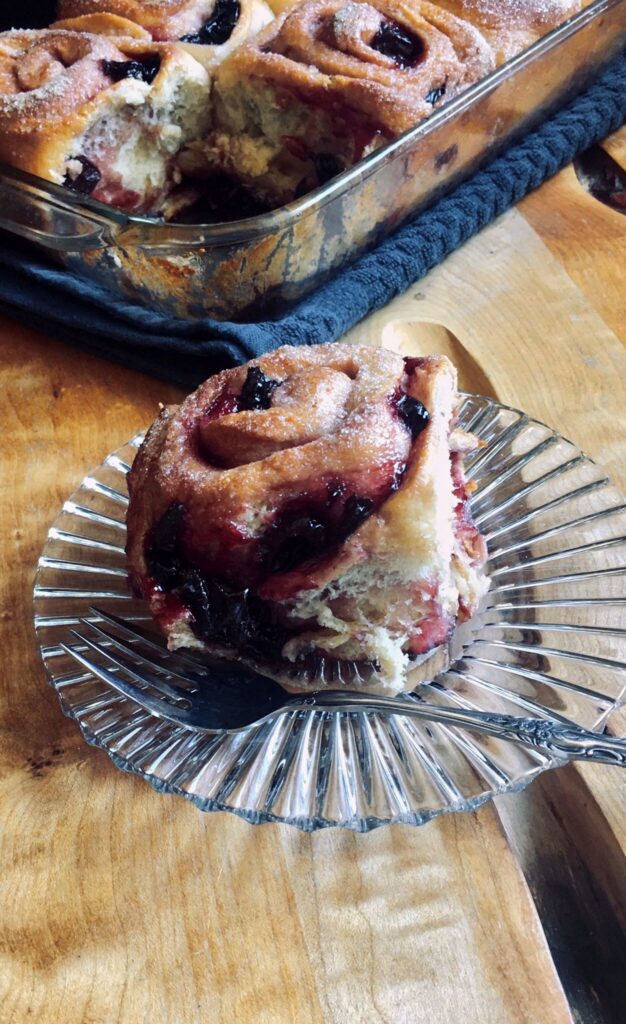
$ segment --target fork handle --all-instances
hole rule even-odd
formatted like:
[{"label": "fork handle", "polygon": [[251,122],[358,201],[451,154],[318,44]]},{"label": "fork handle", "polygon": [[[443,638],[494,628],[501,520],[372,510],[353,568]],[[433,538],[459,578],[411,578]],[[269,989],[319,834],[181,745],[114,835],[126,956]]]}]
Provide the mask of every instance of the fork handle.
[{"label": "fork handle", "polygon": [[296,699],[287,706],[291,711],[298,708],[309,710],[314,706],[320,709],[348,712],[367,711],[406,716],[453,726],[460,726],[501,738],[521,742],[562,760],[576,760],[626,766],[626,740],[585,730],[574,725],[560,723],[552,720],[476,711],[458,708],[448,708],[426,703],[415,704],[395,698],[375,697],[369,694],[346,693],[342,691],[323,691]]}]

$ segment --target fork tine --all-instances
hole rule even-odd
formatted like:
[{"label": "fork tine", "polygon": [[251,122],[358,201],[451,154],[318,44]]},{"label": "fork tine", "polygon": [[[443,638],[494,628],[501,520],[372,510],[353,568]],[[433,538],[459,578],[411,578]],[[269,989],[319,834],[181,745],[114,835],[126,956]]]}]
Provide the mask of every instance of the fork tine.
[{"label": "fork tine", "polygon": [[[171,685],[158,676],[151,673],[143,675],[136,671],[125,662],[117,657],[106,648],[92,641],[83,634],[71,629],[70,632],[78,641],[106,659],[113,666],[123,671],[138,683],[148,684],[162,694],[175,700],[184,699],[189,703],[189,695],[179,688]],[[124,653],[128,654],[137,661],[141,662],[141,656],[137,655],[132,651],[128,651],[119,643],[118,648]]]},{"label": "fork tine", "polygon": [[214,731],[192,721],[187,712],[174,706],[159,698],[154,697],[119,676],[113,674],[72,647],[61,642],[60,647],[86,669],[99,679],[155,716],[168,720],[187,729],[191,729],[195,731]]},{"label": "fork tine", "polygon": [[[146,646],[168,660],[170,664],[174,659],[184,666],[189,672],[204,678],[211,674],[210,670],[194,658],[180,650],[170,651],[167,647],[165,641],[155,634],[110,612],[91,606],[88,610],[109,624],[115,626],[126,636],[133,639],[141,639]],[[83,620],[88,622],[93,626],[92,620]]]},{"label": "fork tine", "polygon": [[[104,629],[95,623],[87,619],[81,618],[80,622],[88,626],[122,653],[130,655],[143,665],[144,664],[160,672],[166,673],[170,677],[186,684],[197,685],[197,680],[181,674],[173,669],[147,656],[137,647],[131,647],[123,642],[111,632]],[[162,653],[167,659],[167,651]],[[144,638],[138,638],[142,644]],[[127,634],[132,635],[130,629]],[[173,695],[177,695],[174,691]]]}]

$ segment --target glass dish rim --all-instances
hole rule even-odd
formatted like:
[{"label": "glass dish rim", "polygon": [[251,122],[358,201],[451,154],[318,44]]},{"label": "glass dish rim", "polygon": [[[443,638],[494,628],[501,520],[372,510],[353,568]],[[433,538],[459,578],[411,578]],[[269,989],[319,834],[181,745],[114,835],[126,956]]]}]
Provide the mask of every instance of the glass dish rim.
[{"label": "glass dish rim", "polygon": [[507,79],[514,76],[520,67],[530,64],[552,50],[604,12],[620,5],[624,0],[594,0],[591,4],[568,19],[440,108],[429,117],[369,155],[325,185],[314,190],[303,197],[273,211],[237,221],[212,224],[172,224],[153,218],[129,214],[95,200],[70,193],[60,185],[18,169],[0,161],[0,181],[13,188],[24,186],[45,193],[49,203],[66,213],[70,212],[100,226],[108,237],[116,243],[195,247],[210,245],[218,246],[247,241],[274,231],[286,229],[293,221],[312,215],[332,201],[350,192],[371,175],[383,164],[411,149],[415,143],[462,113],[482,96],[491,92]]}]

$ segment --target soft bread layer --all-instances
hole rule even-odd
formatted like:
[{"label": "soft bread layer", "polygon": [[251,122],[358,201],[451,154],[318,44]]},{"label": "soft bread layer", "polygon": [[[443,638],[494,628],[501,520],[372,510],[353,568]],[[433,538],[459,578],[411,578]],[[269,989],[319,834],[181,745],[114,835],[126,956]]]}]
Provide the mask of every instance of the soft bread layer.
[{"label": "soft bread layer", "polygon": [[[80,178],[86,159],[95,169],[100,178],[86,194],[134,212],[158,212],[158,204],[181,178],[175,164],[175,156],[186,142],[207,130],[209,77],[205,69],[182,49],[148,42],[56,30],[0,35],[0,68],[16,68],[13,90],[0,96],[0,156],[24,170],[62,185]],[[114,66],[141,59],[159,60],[159,68],[151,83],[131,76],[116,82],[106,72],[107,62]]]},{"label": "soft bread layer", "polygon": [[[337,117],[330,112],[303,102],[296,93],[284,88],[280,90],[261,79],[248,80],[240,76],[236,65],[228,65],[220,75],[220,83],[214,94],[214,121],[217,125],[202,142],[193,144],[181,156],[181,169],[191,177],[201,178],[218,170],[231,175],[250,188],[260,200],[273,204],[289,202],[301,187],[314,188],[319,182],[319,172],[310,154],[323,154],[326,162],[331,158],[338,173],[389,141],[366,117],[352,116],[352,130],[337,131]],[[306,145],[297,142],[306,138]]]}]

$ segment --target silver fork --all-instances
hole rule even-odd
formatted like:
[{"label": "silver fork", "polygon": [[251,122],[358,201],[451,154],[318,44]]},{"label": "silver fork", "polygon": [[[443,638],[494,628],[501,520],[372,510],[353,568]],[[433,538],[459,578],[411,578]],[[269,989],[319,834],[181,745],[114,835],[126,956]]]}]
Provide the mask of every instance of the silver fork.
[{"label": "silver fork", "polygon": [[626,740],[585,730],[560,717],[532,718],[440,706],[424,702],[416,696],[388,698],[364,692],[325,690],[290,697],[279,683],[230,663],[204,664],[183,652],[169,652],[155,635],[101,610],[91,609],[101,622],[85,619],[79,620],[93,635],[72,629],[77,645],[61,644],[62,649],[93,675],[152,714],[189,730],[205,732],[237,732],[281,714],[317,708],[327,712],[372,712],[405,716],[472,730],[503,739],[524,743],[562,761],[579,760],[626,766]]}]

